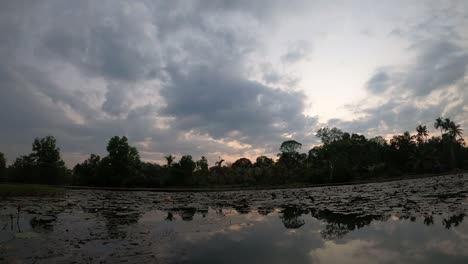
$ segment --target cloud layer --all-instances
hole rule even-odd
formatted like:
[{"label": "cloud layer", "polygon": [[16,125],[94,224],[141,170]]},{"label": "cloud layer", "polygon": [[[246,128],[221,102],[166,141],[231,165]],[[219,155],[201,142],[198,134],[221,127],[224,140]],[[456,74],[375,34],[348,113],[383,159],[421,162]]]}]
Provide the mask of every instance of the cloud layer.
[{"label": "cloud layer", "polygon": [[[205,154],[212,162],[220,156],[231,160],[242,156],[253,157],[262,154],[274,155],[283,139],[295,138],[308,147],[316,143],[313,133],[320,125],[336,125],[352,132],[388,134],[415,126],[419,122],[430,122],[439,115],[448,115],[468,125],[466,103],[468,99],[466,71],[468,62],[466,27],[467,13],[462,12],[464,3],[454,2],[440,9],[406,14],[407,24],[382,22],[382,28],[392,29],[379,35],[378,30],[356,24],[356,34],[363,38],[382,38],[405,43],[403,53],[415,57],[402,65],[380,62],[358,89],[368,95],[364,98],[350,98],[347,107],[357,116],[345,119],[340,116],[319,124],[319,116],[309,111],[314,102],[322,102],[319,90],[328,88],[311,86],[301,79],[325,74],[318,69],[308,72],[310,63],[330,63],[321,56],[321,41],[345,35],[344,21],[336,19],[341,12],[351,17],[360,17],[362,12],[349,4],[302,1],[214,1],[209,4],[203,1],[136,1],[128,2],[102,1],[5,1],[0,12],[0,123],[0,151],[5,152],[10,162],[19,155],[28,153],[33,137],[51,134],[56,136],[69,166],[81,160],[91,152],[102,154],[108,139],[114,135],[127,135],[146,160],[160,160],[166,154],[191,154],[196,158]],[[310,25],[307,19],[328,16],[330,20]],[[370,2],[365,4],[386,13],[387,7],[375,6]],[[342,44],[343,52],[352,45]],[[329,61],[339,61],[339,57],[332,57]],[[354,61],[357,68],[362,62]]]}]

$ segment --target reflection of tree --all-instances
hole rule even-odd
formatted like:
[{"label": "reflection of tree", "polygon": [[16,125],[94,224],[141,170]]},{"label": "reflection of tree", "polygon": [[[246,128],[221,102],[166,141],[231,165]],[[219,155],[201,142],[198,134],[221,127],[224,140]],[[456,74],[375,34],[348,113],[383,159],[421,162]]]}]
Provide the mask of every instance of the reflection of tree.
[{"label": "reflection of tree", "polygon": [[424,224],[430,226],[428,225],[432,225],[434,224],[434,220],[432,215],[428,215],[430,216],[424,216]]},{"label": "reflection of tree", "polygon": [[55,221],[56,223],[57,217],[57,213],[52,215],[38,216],[34,217],[30,220],[30,224],[33,229],[34,230],[40,232],[52,232],[54,228],[53,229]]},{"label": "reflection of tree", "polygon": [[164,219],[170,221],[171,221],[175,220],[174,219],[173,213],[169,211],[167,214],[166,218]]},{"label": "reflection of tree", "polygon": [[251,209],[247,203],[246,201],[241,201],[237,204],[233,205],[234,209],[241,214],[246,214],[250,212],[251,210]]},{"label": "reflection of tree", "polygon": [[271,207],[259,207],[257,210],[258,213],[265,216],[272,212],[273,212],[273,208]]},{"label": "reflection of tree", "polygon": [[136,198],[130,192],[124,196],[122,194],[113,192],[106,192],[102,198],[94,200],[89,200],[87,205],[83,207],[84,212],[95,213],[103,217],[108,235],[110,239],[120,238],[124,238],[128,235],[124,227],[125,227],[131,224],[137,223],[142,213],[134,208],[136,208],[135,203]]},{"label": "reflection of tree", "polygon": [[325,230],[321,230],[320,234],[324,239],[331,240],[338,239],[344,237],[347,233],[351,232],[345,224],[337,223],[327,223],[326,227],[325,225]]},{"label": "reflection of tree", "polygon": [[201,214],[204,219],[208,213],[208,209],[206,208],[200,208],[202,209],[197,209],[197,212]]},{"label": "reflection of tree", "polygon": [[324,230],[321,231],[321,234],[324,239],[336,239],[344,237],[347,233],[356,229],[359,229],[370,224],[374,220],[382,220],[384,216],[378,215],[363,215],[354,213],[348,214],[339,213],[333,212],[329,210],[319,210],[311,209],[311,215],[317,219],[324,220],[327,224]]},{"label": "reflection of tree", "polygon": [[183,221],[192,221],[194,216],[197,211],[197,209],[193,207],[181,207],[179,208],[174,208],[169,211],[168,211],[167,215],[165,219],[169,221],[171,221],[175,220],[174,215],[174,213],[176,213],[180,216]]},{"label": "reflection of tree", "polygon": [[443,220],[443,224],[445,227],[445,228],[449,229],[453,226],[455,227],[459,225],[463,220],[465,215],[466,214],[462,213],[460,214],[451,216],[450,218],[446,219]]},{"label": "reflection of tree", "polygon": [[300,218],[302,214],[307,214],[307,211],[305,211],[296,207],[285,207],[281,212],[282,215],[280,217],[285,227],[289,229],[295,229],[299,228],[305,224],[304,220]]},{"label": "reflection of tree", "polygon": [[122,228],[132,224],[137,223],[141,215],[140,213],[136,211],[130,210],[126,208],[111,207],[101,212],[101,216],[103,216],[105,220],[106,227],[109,237],[113,239],[118,238],[124,238],[127,236],[127,232]]},{"label": "reflection of tree", "polygon": [[197,209],[193,207],[190,207],[186,208],[181,208],[180,212],[179,210],[179,215],[180,215],[183,221],[192,221],[194,216],[197,211]]}]

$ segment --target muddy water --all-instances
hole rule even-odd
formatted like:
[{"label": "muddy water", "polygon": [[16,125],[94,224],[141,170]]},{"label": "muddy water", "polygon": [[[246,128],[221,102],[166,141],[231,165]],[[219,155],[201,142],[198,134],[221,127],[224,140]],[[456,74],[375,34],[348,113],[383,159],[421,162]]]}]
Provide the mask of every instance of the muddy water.
[{"label": "muddy water", "polygon": [[361,185],[282,190],[193,193],[122,192],[108,191],[80,190],[67,191],[63,198],[22,198],[0,201],[0,263],[356,263],[468,263],[468,225],[464,219],[468,209],[468,174],[433,178]]}]

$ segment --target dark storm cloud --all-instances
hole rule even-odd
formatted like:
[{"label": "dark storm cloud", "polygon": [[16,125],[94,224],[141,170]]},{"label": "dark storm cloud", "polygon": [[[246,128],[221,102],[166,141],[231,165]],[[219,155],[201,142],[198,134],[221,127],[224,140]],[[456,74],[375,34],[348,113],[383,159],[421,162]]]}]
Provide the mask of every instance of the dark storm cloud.
[{"label": "dark storm cloud", "polygon": [[128,111],[130,107],[128,101],[126,100],[130,87],[112,84],[107,86],[107,89],[104,102],[102,105],[102,110],[111,115],[117,116]]},{"label": "dark storm cloud", "polygon": [[[51,134],[56,136],[64,152],[82,155],[92,152],[103,153],[107,139],[114,135],[128,135],[131,141],[140,144],[146,158],[159,158],[168,153],[189,153],[197,156],[204,154],[211,156],[224,154],[241,156],[247,151],[257,147],[273,150],[285,134],[296,133],[300,138],[307,127],[315,124],[315,119],[303,116],[304,100],[302,93],[278,90],[247,79],[245,64],[246,57],[261,45],[256,38],[256,28],[261,23],[275,23],[276,16],[302,9],[303,1],[293,1],[285,7],[280,1],[213,1],[208,5],[203,1],[144,1],[126,2],[104,1],[53,1],[45,2],[5,1],[0,12],[0,34],[2,38],[0,45],[0,93],[1,151],[6,151],[10,161],[15,157],[28,151],[33,137]],[[231,140],[241,144],[250,143],[253,147],[233,149],[222,143]],[[143,91],[148,93],[157,99],[149,100]],[[77,78],[83,81],[78,84],[72,82]]]},{"label": "dark storm cloud", "polygon": [[186,75],[176,72],[171,72],[172,80],[172,85],[162,91],[162,95],[166,98],[167,106],[164,110],[165,114],[176,117],[176,127],[186,130],[194,129],[211,135],[216,138],[229,138],[230,132],[239,132],[236,138],[251,143],[263,143],[280,140],[280,135],[286,133],[301,132],[306,126],[314,125],[313,120],[302,115],[304,108],[303,95],[296,92],[288,92],[268,87],[256,82],[241,79],[223,72],[198,67]]},{"label": "dark storm cloud", "polygon": [[161,60],[158,51],[158,44],[153,41],[152,37],[157,33],[150,20],[153,15],[137,3],[117,4],[112,1],[104,1],[94,4],[92,2],[79,4],[72,4],[68,1],[60,1],[45,6],[44,13],[52,15],[52,19],[44,19],[40,28],[44,28],[38,38],[37,49],[43,57],[53,57],[75,65],[86,74],[114,80],[135,81],[151,77],[160,67]]}]

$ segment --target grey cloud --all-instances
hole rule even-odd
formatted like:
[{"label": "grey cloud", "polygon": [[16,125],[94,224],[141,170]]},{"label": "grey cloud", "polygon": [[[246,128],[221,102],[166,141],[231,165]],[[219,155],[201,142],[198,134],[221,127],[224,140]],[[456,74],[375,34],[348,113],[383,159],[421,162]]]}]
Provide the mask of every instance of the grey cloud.
[{"label": "grey cloud", "polygon": [[[2,151],[6,151],[10,160],[30,150],[30,141],[36,136],[51,134],[56,136],[66,158],[92,153],[103,154],[107,140],[114,135],[127,135],[133,143],[149,140],[150,149],[145,149],[144,158],[161,158],[164,153],[189,153],[195,156],[207,153],[213,157],[222,153],[241,156],[246,149],[233,149],[211,138],[251,143],[250,150],[260,147],[274,152],[284,133],[295,133],[301,138],[305,129],[315,124],[316,119],[302,115],[304,108],[303,94],[274,89],[246,79],[245,57],[260,46],[254,32],[261,21],[275,23],[276,17],[292,10],[302,10],[302,1],[293,1],[286,6],[280,2],[247,1],[243,4],[237,1],[216,1],[207,6],[204,2],[170,1],[142,1],[119,3],[112,1],[88,2],[66,1],[35,2],[7,1],[0,11],[0,34],[7,37],[0,44],[0,104],[0,122],[7,127],[0,132]],[[60,76],[61,83],[54,79],[67,67],[77,71],[85,86],[88,79],[102,82],[100,93],[104,98],[95,98],[91,105],[84,89],[68,89],[66,76]],[[134,105],[130,99],[135,97],[146,81],[158,81],[163,101],[159,106],[152,102]],[[85,118],[78,123],[67,113],[67,109]],[[160,125],[161,119],[167,119],[165,125]],[[187,139],[186,134],[192,134],[193,138]]]},{"label": "grey cloud", "polygon": [[[402,132],[406,130],[413,131],[415,126],[420,123],[425,124],[430,128],[434,119],[440,116],[450,116],[460,122],[466,121],[468,117],[462,106],[468,104],[468,98],[464,79],[466,74],[468,62],[468,54],[466,50],[449,41],[430,41],[419,45],[414,45],[412,49],[417,49],[418,55],[414,65],[399,69],[398,75],[387,68],[376,72],[367,83],[367,87],[374,95],[388,98],[386,102],[376,107],[364,107],[368,104],[365,100],[357,107],[366,117],[350,122],[333,120],[334,125],[340,126],[351,131],[365,133],[372,131],[372,134],[388,133],[388,128],[393,128],[395,133]],[[456,106],[446,109],[457,99],[462,101]],[[390,93],[384,93],[390,86],[395,86]],[[433,92],[441,92],[437,97]],[[432,101],[430,106],[426,106],[428,101]],[[450,90],[450,85],[455,89]],[[383,123],[387,128],[382,128]],[[421,102],[424,99],[426,103]]]},{"label": "grey cloud", "polygon": [[263,75],[263,79],[266,83],[270,84],[274,84],[278,83],[282,80],[282,76],[276,72],[270,71],[272,72],[268,72],[264,74]]},{"label": "grey cloud", "polygon": [[299,61],[307,58],[311,51],[311,44],[305,40],[301,40],[294,43],[285,54],[281,56],[281,61],[284,63],[288,64],[295,63]]},{"label": "grey cloud", "polygon": [[[461,1],[442,4],[436,8],[431,8],[428,14],[393,29],[388,35],[400,38],[410,43],[408,50],[416,55],[414,63],[408,66],[397,66],[391,65],[384,68],[379,68],[367,83],[367,89],[375,96],[358,103],[356,108],[366,116],[352,122],[333,121],[337,124],[352,131],[369,132],[373,134],[388,133],[391,128],[395,133],[407,130],[412,131],[418,123],[428,124],[430,128],[434,119],[439,116],[449,116],[462,123],[468,121],[468,116],[463,108],[468,102],[466,87],[466,78],[468,62],[468,50],[463,44],[467,36],[465,28],[466,22],[466,2]],[[370,99],[375,101],[375,97],[384,102],[378,107],[368,107]],[[388,128],[380,127],[384,123]]]},{"label": "grey cloud", "polygon": [[112,84],[107,86],[107,92],[106,90],[105,100],[102,106],[102,110],[111,115],[117,116],[122,114],[128,112],[129,107],[130,107],[128,102],[126,99],[128,92],[129,87],[126,87],[122,85],[114,85]]},{"label": "grey cloud", "polygon": [[54,15],[53,20],[45,20],[46,25],[42,25],[43,29],[38,39],[38,50],[45,56],[53,56],[66,62],[73,64],[89,75],[119,80],[134,81],[147,78],[161,67],[161,60],[157,48],[158,43],[154,43],[151,34],[156,34],[156,29],[151,26],[151,15],[142,8],[136,2],[123,5],[117,5],[112,2],[100,2],[93,5],[79,4],[70,5],[66,2],[59,1],[58,3],[47,5],[47,12]]},{"label": "grey cloud", "polygon": [[378,70],[369,80],[367,83],[367,89],[373,93],[379,94],[385,92],[389,87],[391,83],[391,80],[388,73],[384,70]]},{"label": "grey cloud", "polygon": [[272,64],[270,63],[262,63],[257,69],[263,81],[268,85],[273,85],[277,87],[293,88],[296,87],[300,79],[296,76],[288,74],[283,73],[274,68]]},{"label": "grey cloud", "polygon": [[456,45],[448,41],[438,41],[422,47],[423,51],[418,58],[416,65],[409,70],[407,77],[403,84],[403,86],[411,90],[412,93],[416,96],[423,96],[427,95],[432,91],[453,84],[464,78],[468,62],[468,53]]},{"label": "grey cloud", "polygon": [[164,113],[177,118],[175,124],[179,129],[189,130],[193,129],[203,133],[207,133],[216,138],[229,138],[229,133],[238,131],[240,135],[236,139],[250,143],[264,143],[280,140],[280,135],[284,133],[290,133],[303,130],[305,126],[311,125],[307,117],[303,116],[304,104],[301,94],[294,92],[287,92],[262,85],[256,82],[245,80],[236,76],[231,76],[225,73],[206,68],[196,68],[187,75],[183,75],[176,71],[172,72],[173,83],[161,92],[167,103]]}]

